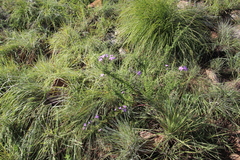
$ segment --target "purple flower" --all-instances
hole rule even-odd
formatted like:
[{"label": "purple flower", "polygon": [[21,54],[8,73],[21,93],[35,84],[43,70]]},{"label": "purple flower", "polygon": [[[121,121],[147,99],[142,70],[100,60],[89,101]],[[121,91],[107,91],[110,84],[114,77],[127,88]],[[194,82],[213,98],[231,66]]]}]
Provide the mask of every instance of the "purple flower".
[{"label": "purple flower", "polygon": [[102,77],[106,74],[100,74],[100,77]]},{"label": "purple flower", "polygon": [[125,105],[121,106],[124,108],[122,108],[123,112],[126,112],[128,110],[126,108],[128,107]]},{"label": "purple flower", "polygon": [[108,54],[103,54],[105,55],[100,56],[100,58],[105,58],[109,56]]},{"label": "purple flower", "polygon": [[118,109],[124,111],[122,112],[126,112],[128,110],[126,109],[127,107],[128,106],[124,105],[123,106],[118,108]]},{"label": "purple flower", "polygon": [[124,91],[120,92],[123,94],[126,92]]},{"label": "purple flower", "polygon": [[102,129],[98,129],[98,132],[102,131]]},{"label": "purple flower", "polygon": [[90,122],[89,120],[87,124],[90,124],[94,121],[91,120]]},{"label": "purple flower", "polygon": [[109,56],[109,60],[113,60],[117,58],[113,56],[115,55],[111,55],[106,54],[99,56],[99,59],[97,60],[102,61],[105,59],[103,58],[108,58]]},{"label": "purple flower", "polygon": [[109,60],[113,60],[117,58],[112,55],[111,54]]},{"label": "purple flower", "polygon": [[185,66],[180,66],[178,69],[181,71],[187,71],[189,69]]},{"label": "purple flower", "polygon": [[113,60],[117,58],[114,57],[110,57],[109,60]]},{"label": "purple flower", "polygon": [[88,124],[84,123],[83,126],[86,127],[87,125]]},{"label": "purple flower", "polygon": [[143,72],[139,71],[138,70],[137,75],[141,75],[142,73]]},{"label": "purple flower", "polygon": [[117,111],[116,107],[114,110],[115,111]]},{"label": "purple flower", "polygon": [[167,67],[170,65],[166,64],[164,65]]},{"label": "purple flower", "polygon": [[102,60],[110,55],[107,54],[103,54],[105,55],[99,56],[99,60],[98,58],[99,61],[104,61]]},{"label": "purple flower", "polygon": [[96,115],[94,118],[98,119],[99,117],[99,115]]}]

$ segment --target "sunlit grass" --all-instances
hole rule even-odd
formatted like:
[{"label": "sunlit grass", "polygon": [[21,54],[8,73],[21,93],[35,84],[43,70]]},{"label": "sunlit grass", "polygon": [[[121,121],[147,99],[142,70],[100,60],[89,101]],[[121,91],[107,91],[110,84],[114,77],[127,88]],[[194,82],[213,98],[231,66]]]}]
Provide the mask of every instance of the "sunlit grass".
[{"label": "sunlit grass", "polygon": [[181,62],[185,60],[197,61],[207,53],[208,48],[207,44],[209,40],[208,37],[208,31],[204,23],[204,19],[202,19],[203,14],[197,10],[192,9],[182,10],[178,10],[175,1],[170,1],[166,2],[161,0],[150,1],[142,0],[137,1],[130,1],[128,5],[123,9],[121,13],[119,23],[120,21],[119,29],[123,39],[125,39],[126,43],[131,45],[144,55],[155,56],[153,55],[161,56],[164,60],[172,62],[174,61]]},{"label": "sunlit grass", "polygon": [[41,54],[45,54],[42,52],[44,52],[46,48],[46,44],[44,43],[45,39],[45,35],[39,33],[35,30],[30,30],[21,32],[13,31],[7,31],[7,29],[5,33],[3,33],[4,37],[4,42],[0,47],[0,53],[6,57],[10,57],[14,59],[17,63],[20,63],[31,64],[36,61]]},{"label": "sunlit grass", "polygon": [[230,10],[233,9],[238,9],[240,6],[239,7],[240,1],[238,0],[231,0],[233,1],[225,0],[206,0],[205,2],[208,6],[208,10],[212,13],[216,15],[218,15],[224,13],[224,11]]}]

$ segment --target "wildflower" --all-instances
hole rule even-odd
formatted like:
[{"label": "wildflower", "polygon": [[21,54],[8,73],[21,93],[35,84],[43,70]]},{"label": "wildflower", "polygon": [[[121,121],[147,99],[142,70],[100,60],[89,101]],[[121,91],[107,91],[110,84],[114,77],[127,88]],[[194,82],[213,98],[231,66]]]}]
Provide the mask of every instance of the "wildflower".
[{"label": "wildflower", "polygon": [[110,57],[109,60],[113,60],[117,58],[114,57]]},{"label": "wildflower", "polygon": [[89,121],[88,124],[91,124],[92,121]]},{"label": "wildflower", "polygon": [[124,112],[126,112],[128,110],[125,108],[121,110]]},{"label": "wildflower", "polygon": [[[118,108],[118,109],[123,111],[124,112],[128,111],[127,110],[126,108],[128,107],[124,105],[123,106]],[[114,112],[116,110],[115,108]]]},{"label": "wildflower", "polygon": [[[103,61],[105,57],[106,59],[107,57],[109,60],[113,60],[117,58],[113,56],[115,55],[111,55],[105,54],[101,56],[100,55],[98,60],[100,61]],[[110,58],[108,58],[108,57],[109,57]]]},{"label": "wildflower", "polygon": [[105,54],[99,57],[104,58],[105,58],[109,56],[108,54]]},{"label": "wildflower", "polygon": [[143,72],[139,71],[138,70],[137,75],[141,75],[142,73]]},{"label": "wildflower", "polygon": [[102,129],[98,129],[98,132],[102,131]]},{"label": "wildflower", "polygon": [[[168,67],[170,65],[166,64],[165,63],[165,67]],[[165,69],[168,70],[168,68]]]},{"label": "wildflower", "polygon": [[128,107],[125,105],[121,106],[124,108],[122,108],[123,112],[126,112],[128,110],[126,108]]},{"label": "wildflower", "polygon": [[103,54],[105,55],[99,56],[99,60],[98,58],[99,61],[104,61],[102,60],[110,55],[107,54]]},{"label": "wildflower", "polygon": [[87,125],[88,124],[84,123],[83,126],[86,127]]},{"label": "wildflower", "polygon": [[123,91],[120,93],[124,94],[126,92]]},{"label": "wildflower", "polygon": [[115,111],[117,111],[116,107],[114,110]]},{"label": "wildflower", "polygon": [[113,60],[117,58],[112,55],[111,54],[109,60]]},{"label": "wildflower", "polygon": [[187,71],[189,69],[185,66],[180,66],[178,69],[181,71]]},{"label": "wildflower", "polygon": [[99,117],[99,115],[96,115],[95,118],[98,119]]},{"label": "wildflower", "polygon": [[106,74],[100,74],[100,77],[102,77]]}]

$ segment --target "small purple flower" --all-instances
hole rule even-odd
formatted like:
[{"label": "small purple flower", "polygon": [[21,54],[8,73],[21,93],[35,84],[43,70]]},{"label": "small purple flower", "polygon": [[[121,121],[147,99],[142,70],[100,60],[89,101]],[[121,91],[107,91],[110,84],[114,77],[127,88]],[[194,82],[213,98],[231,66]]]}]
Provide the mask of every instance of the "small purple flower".
[{"label": "small purple flower", "polygon": [[99,57],[104,58],[105,58],[109,56],[108,54],[105,54]]},{"label": "small purple flower", "polygon": [[114,110],[115,111],[117,111],[116,107]]},{"label": "small purple flower", "polygon": [[91,124],[92,121],[89,121],[88,124]]},{"label": "small purple flower", "polygon": [[99,60],[98,58],[99,61],[104,61],[102,60],[110,55],[107,54],[103,54],[105,55],[99,56]]},{"label": "small purple flower", "polygon": [[120,92],[123,94],[126,92],[124,91]]},{"label": "small purple flower", "polygon": [[178,69],[181,71],[187,71],[189,69],[185,66],[180,66]]},{"label": "small purple flower", "polygon": [[100,77],[102,77],[106,74],[100,74]]},{"label": "small purple flower", "polygon": [[123,112],[126,112],[128,110],[126,108],[128,107],[125,105],[121,106],[124,108],[122,108]]},{"label": "small purple flower", "polygon": [[86,127],[87,125],[88,124],[84,123],[83,126]]},{"label": "small purple flower", "polygon": [[98,129],[98,132],[102,131],[102,129]]},{"label": "small purple flower", "polygon": [[127,106],[126,105],[122,105],[124,106],[118,108],[118,109],[123,111],[124,112],[128,111],[127,110]]},{"label": "small purple flower", "polygon": [[113,60],[117,58],[114,57],[110,57],[109,60]]},{"label": "small purple flower", "polygon": [[117,58],[112,55],[111,54],[109,60],[113,60]]},{"label": "small purple flower", "polygon": [[167,67],[170,65],[166,64],[164,65]]},{"label": "small purple flower", "polygon": [[143,72],[139,71],[138,70],[137,75],[141,75],[142,73]]},{"label": "small purple flower", "polygon": [[98,119],[99,117],[99,115],[96,115],[94,118]]}]

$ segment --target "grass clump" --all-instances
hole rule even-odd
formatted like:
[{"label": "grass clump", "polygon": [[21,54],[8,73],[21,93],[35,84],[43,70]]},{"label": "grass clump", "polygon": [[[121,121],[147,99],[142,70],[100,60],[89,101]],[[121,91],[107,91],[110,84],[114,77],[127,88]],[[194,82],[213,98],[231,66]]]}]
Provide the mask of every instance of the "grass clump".
[{"label": "grass clump", "polygon": [[124,8],[120,17],[120,32],[125,40],[126,38],[126,43],[133,45],[134,47],[138,49],[146,55],[152,55],[156,54],[160,56],[164,59],[174,61],[178,60],[183,61],[184,57],[186,59],[198,61],[200,57],[206,54],[208,48],[207,44],[208,40],[207,36],[208,32],[205,25],[204,25],[201,13],[193,10],[185,10],[183,11],[178,9],[176,4],[174,1],[170,1],[166,2],[161,0],[150,1],[142,0],[136,1],[130,1],[128,5]]},{"label": "grass clump", "polygon": [[30,30],[26,31],[19,32],[15,31],[8,31],[4,33],[3,32],[4,38],[4,42],[0,47],[0,54],[4,55],[6,57],[11,57],[18,63],[23,63],[30,64],[37,60],[38,56],[42,54],[47,49],[46,44],[44,44],[45,39],[45,35],[39,33],[35,30]]},{"label": "grass clump", "polygon": [[37,1],[29,1],[23,0],[13,1],[11,0],[7,2],[1,2],[4,10],[9,13],[9,16],[7,20],[8,22],[8,26],[14,29],[18,30],[33,29],[37,29],[43,32],[51,33],[52,32],[57,30],[62,25],[71,21],[74,17],[83,16],[84,16],[83,8],[83,4],[81,1],[75,2],[66,3],[65,1],[55,1],[51,0]]},{"label": "grass clump", "polygon": [[238,9],[240,8],[239,3],[240,5],[240,1],[238,0],[230,0],[232,1],[226,0],[208,0],[204,2],[208,5],[208,10],[212,13],[216,15],[223,14],[227,12],[229,11],[227,10]]}]

